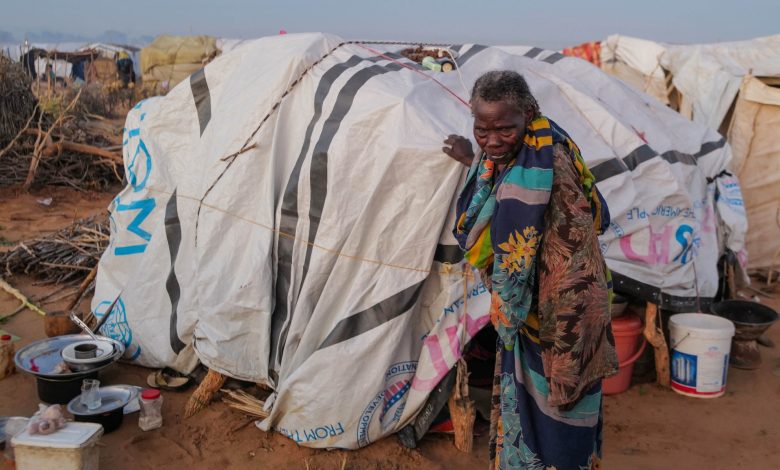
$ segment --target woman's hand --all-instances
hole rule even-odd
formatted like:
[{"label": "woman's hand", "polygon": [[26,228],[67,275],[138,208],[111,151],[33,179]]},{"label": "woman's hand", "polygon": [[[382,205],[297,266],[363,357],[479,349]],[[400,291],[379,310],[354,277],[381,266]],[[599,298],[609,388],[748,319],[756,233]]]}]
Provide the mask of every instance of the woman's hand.
[{"label": "woman's hand", "polygon": [[441,150],[450,157],[459,162],[467,166],[471,166],[474,156],[471,141],[462,136],[451,134],[444,141],[445,146]]}]

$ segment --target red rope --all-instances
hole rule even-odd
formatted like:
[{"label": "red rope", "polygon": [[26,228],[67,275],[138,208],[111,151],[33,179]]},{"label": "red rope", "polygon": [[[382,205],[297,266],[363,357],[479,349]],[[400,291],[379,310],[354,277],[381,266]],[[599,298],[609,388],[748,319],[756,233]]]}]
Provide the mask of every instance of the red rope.
[{"label": "red rope", "polygon": [[449,88],[432,76],[399,61],[382,53],[381,52],[361,44],[355,43],[359,47],[366,49],[372,53],[421,75],[426,78],[432,80],[436,83],[461,103],[470,109],[470,104]]}]

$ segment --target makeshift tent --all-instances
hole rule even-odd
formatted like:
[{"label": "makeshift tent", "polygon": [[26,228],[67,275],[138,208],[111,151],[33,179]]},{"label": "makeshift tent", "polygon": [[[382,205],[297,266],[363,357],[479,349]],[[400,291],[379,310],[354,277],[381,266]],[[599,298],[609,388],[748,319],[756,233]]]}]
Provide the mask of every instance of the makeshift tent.
[{"label": "makeshift tent", "polygon": [[453,202],[467,170],[441,153],[442,139],[450,133],[470,134],[469,87],[487,69],[514,69],[524,74],[544,113],[559,123],[578,143],[610,205],[613,223],[600,242],[619,289],[677,310],[692,310],[700,293],[703,305],[715,295],[718,283],[716,263],[723,250],[742,251],[745,223],[736,179],[725,174],[731,158],[730,148],[717,133],[678,114],[580,60],[536,48],[515,48],[515,54],[479,45],[451,46],[459,68],[449,73],[430,72],[399,54],[403,46],[352,43],[324,34],[293,34],[259,39],[219,57],[166,95],[141,102],[126,117],[123,152],[129,184],[111,203],[111,245],[100,260],[92,310],[101,319],[114,304],[102,332],[127,344],[127,358],[150,367],[170,366],[187,373],[198,361],[223,374],[272,386],[275,392],[266,403],[270,415],[260,427],[277,430],[305,446],[357,448],[396,431],[413,421],[440,380],[447,375],[471,337],[488,322],[489,295],[470,269],[466,268],[452,236]]},{"label": "makeshift tent", "polygon": [[140,56],[142,76],[145,86],[161,91],[165,91],[173,87],[201,68],[217,55],[216,38],[207,36],[173,36],[163,35],[158,37],[150,44],[141,50]]},{"label": "makeshift tent", "polygon": [[758,77],[773,77],[780,76],[780,35],[745,41],[698,45],[667,46],[660,62],[662,66],[672,74],[674,87],[691,103],[692,113],[691,117],[694,121],[703,123],[718,130],[723,124],[740,88],[743,77],[750,75]]},{"label": "makeshift tent", "polygon": [[108,59],[115,62],[123,52],[125,54],[133,61],[133,66],[136,76],[141,77],[140,54],[141,48],[129,45],[121,45],[101,43],[90,43],[81,49],[91,49],[97,51],[101,57]]},{"label": "makeshift tent", "polygon": [[600,67],[609,74],[619,78],[625,82],[668,105],[671,91],[670,76],[666,73],[661,65],[661,57],[666,50],[667,45],[647,40],[619,35],[611,35],[605,40],[601,42],[600,55]]},{"label": "makeshift tent", "polygon": [[747,245],[749,256],[749,267],[754,268],[772,268],[777,269],[780,264],[780,242],[777,237],[780,226],[780,142],[777,137],[780,126],[780,80],[762,79],[749,76],[743,80],[736,102],[728,131],[728,138],[734,153],[734,171],[741,181],[750,229],[747,233]]},{"label": "makeshift tent", "polygon": [[[38,60],[41,64],[39,74],[44,72],[47,60],[46,55],[56,71],[57,77],[66,78],[72,77],[72,65],[81,62],[84,69],[89,69],[92,61],[99,57],[115,61],[119,53],[124,52],[133,60],[136,73],[140,77],[140,48],[130,45],[121,45],[101,43],[83,43],[73,42],[71,43],[41,43],[15,44],[0,44],[0,52],[15,61],[19,61],[26,52],[32,50],[38,50],[43,52],[43,58]],[[94,77],[103,77],[103,81],[107,80],[108,70],[106,64],[101,64],[90,74]]]}]

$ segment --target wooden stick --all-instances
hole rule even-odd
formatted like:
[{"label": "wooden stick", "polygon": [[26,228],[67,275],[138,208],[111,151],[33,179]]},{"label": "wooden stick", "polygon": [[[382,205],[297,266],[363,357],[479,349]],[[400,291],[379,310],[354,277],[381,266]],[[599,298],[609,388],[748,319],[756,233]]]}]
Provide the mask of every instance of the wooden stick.
[{"label": "wooden stick", "polygon": [[35,115],[39,108],[39,103],[37,103],[33,111],[27,121],[25,125],[6,147],[0,150],[0,158],[9,150],[13,147],[18,140],[28,129]]},{"label": "wooden stick", "polygon": [[81,266],[65,264],[53,263],[46,262],[42,262],[39,264],[46,266],[58,268],[77,270],[90,271],[93,269],[85,266]]},{"label": "wooden stick", "polygon": [[265,419],[269,416],[268,412],[264,410],[264,402],[242,390],[233,391],[225,389],[220,390],[227,395],[221,400],[229,406],[250,415],[261,419]]},{"label": "wooden stick", "polygon": [[656,319],[660,325],[660,317],[658,314],[658,306],[648,301],[645,313],[645,322],[644,335],[647,340],[655,349],[655,364],[658,384],[664,387],[670,387],[670,382],[669,354],[668,347],[662,329],[656,325]]},{"label": "wooden stick", "polygon": [[476,415],[476,409],[473,401],[469,399],[468,384],[468,376],[469,374],[466,363],[461,357],[457,364],[456,381],[448,402],[450,414],[454,428],[454,446],[460,451],[466,453],[470,453],[473,445],[473,428]]},{"label": "wooden stick", "polygon": [[77,292],[78,294],[72,303],[68,306],[67,310],[70,311],[75,309],[78,307],[92,282],[95,278],[97,270],[97,265],[96,265],[82,282],[79,287]]},{"label": "wooden stick", "polygon": [[[0,287],[7,292],[15,297],[22,302],[22,306],[31,310],[43,316],[47,315],[45,311],[38,307],[30,301],[21,292],[10,285],[4,279],[0,278]],[[10,315],[7,316],[2,318],[8,318]]]},{"label": "wooden stick", "polygon": [[105,158],[114,163],[123,164],[123,160],[120,155],[95,146],[63,140],[54,144],[53,144],[58,151],[63,150],[67,150],[85,154],[88,154]]}]

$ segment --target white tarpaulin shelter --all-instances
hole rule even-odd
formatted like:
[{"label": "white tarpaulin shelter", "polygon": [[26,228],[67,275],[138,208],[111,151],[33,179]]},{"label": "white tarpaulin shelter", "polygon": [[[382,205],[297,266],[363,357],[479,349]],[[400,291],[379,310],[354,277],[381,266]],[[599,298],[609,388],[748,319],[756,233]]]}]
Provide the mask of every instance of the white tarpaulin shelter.
[{"label": "white tarpaulin shelter", "polygon": [[515,54],[479,45],[452,46],[460,72],[432,73],[399,55],[402,46],[342,42],[338,37],[320,34],[295,34],[258,39],[219,57],[166,95],[141,102],[128,114],[123,151],[129,184],[111,203],[112,241],[100,263],[92,308],[98,318],[117,300],[102,331],[125,342],[130,359],[153,368],[168,365],[186,372],[198,361],[232,377],[269,384],[276,390],[267,403],[270,414],[261,427],[277,429],[306,446],[356,448],[399,430],[415,418],[431,391],[452,367],[469,338],[488,322],[488,296],[484,287],[458,262],[462,259],[451,235],[454,201],[466,169],[442,154],[442,139],[450,133],[471,134],[471,113],[464,101],[477,76],[491,69],[516,69],[525,75],[544,112],[566,129],[580,146],[610,206],[614,224],[600,241],[619,288],[679,310],[694,307],[697,292],[706,300],[717,292],[716,262],[725,245],[740,252],[746,225],[739,200],[737,180],[721,176],[731,160],[730,148],[716,132],[688,120],[584,62],[537,48],[517,49]]},{"label": "white tarpaulin shelter", "polygon": [[780,35],[776,35],[745,41],[699,45],[668,46],[661,59],[662,66],[671,72],[675,88],[692,104],[692,117],[694,121],[703,123],[717,129],[721,126],[739,91],[743,78],[748,75],[763,77],[780,76]]},{"label": "white tarpaulin shelter", "polygon": [[750,269],[772,268],[777,269],[780,264],[780,240],[778,236],[780,229],[780,142],[777,137],[780,124],[780,80],[770,80],[747,76],[743,81],[736,102],[732,119],[728,128],[728,139],[734,151],[734,171],[742,183],[745,204],[751,229],[747,233],[747,247],[749,255],[749,265]]},{"label": "white tarpaulin shelter", "polygon": [[601,42],[601,67],[605,72],[617,77],[636,88],[654,97],[665,104],[669,104],[669,96],[666,77],[661,63],[661,59],[668,45],[643,39],[619,35],[611,35]]}]

